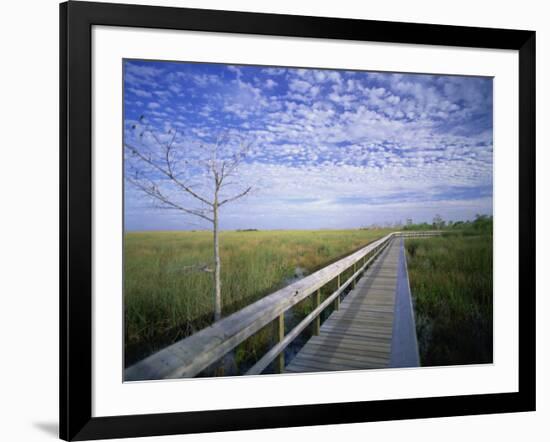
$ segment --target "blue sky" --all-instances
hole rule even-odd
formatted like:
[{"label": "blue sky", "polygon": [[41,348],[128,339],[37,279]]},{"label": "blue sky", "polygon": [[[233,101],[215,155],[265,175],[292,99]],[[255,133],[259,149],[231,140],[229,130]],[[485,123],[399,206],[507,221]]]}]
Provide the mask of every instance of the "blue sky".
[{"label": "blue sky", "polygon": [[[229,134],[225,155],[233,155],[238,138],[250,145],[246,158],[240,166],[237,186],[252,186],[253,191],[244,198],[221,208],[221,229],[256,228],[260,229],[353,228],[367,225],[399,222],[411,217],[415,222],[430,221],[437,213],[447,220],[472,219],[477,213],[492,214],[493,142],[492,123],[493,103],[492,78],[369,72],[126,60],[124,68],[125,142],[140,142],[147,149],[157,149],[149,134],[138,138],[134,126],[143,127],[144,123],[164,141],[177,134],[174,144],[190,162],[184,174],[202,192],[209,193],[202,170],[191,160],[199,160],[198,146],[213,143],[220,134]],[[200,219],[161,208],[130,183],[125,183],[125,226],[127,230],[185,229],[208,228]],[[183,195],[170,193],[179,203],[195,207],[196,202]],[[159,179],[159,187],[168,184]]]}]

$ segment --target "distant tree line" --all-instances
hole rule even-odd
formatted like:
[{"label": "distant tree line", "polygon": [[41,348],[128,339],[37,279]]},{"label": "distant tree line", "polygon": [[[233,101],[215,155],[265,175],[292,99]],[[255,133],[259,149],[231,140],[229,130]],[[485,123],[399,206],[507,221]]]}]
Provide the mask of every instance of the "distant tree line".
[{"label": "distant tree line", "polygon": [[450,220],[446,221],[439,215],[437,215],[433,218],[432,223],[422,222],[424,223],[413,223],[411,218],[409,218],[403,228],[403,230],[412,230],[416,231],[431,230],[462,230],[483,233],[491,233],[493,226],[493,216],[477,214],[474,220],[460,221],[454,221]]}]

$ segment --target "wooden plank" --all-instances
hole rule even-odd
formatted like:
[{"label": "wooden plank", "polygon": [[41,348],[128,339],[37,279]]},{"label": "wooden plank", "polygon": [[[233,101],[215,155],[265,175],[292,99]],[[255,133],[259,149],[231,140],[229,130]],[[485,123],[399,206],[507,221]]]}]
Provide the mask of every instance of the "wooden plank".
[{"label": "wooden plank", "polygon": [[341,315],[344,319],[355,315],[367,318],[375,319],[377,318],[381,319],[385,319],[393,315],[385,312],[380,312],[369,310],[368,306],[358,306],[351,309],[345,308],[340,312],[334,315]]},{"label": "wooden plank", "polygon": [[[320,333],[320,315],[317,315],[317,316],[314,322],[313,333],[315,335],[319,335]],[[318,289],[315,296],[315,304],[316,308],[320,306],[321,302],[321,291],[322,290]]]},{"label": "wooden plank", "polygon": [[367,328],[366,326],[360,326],[352,324],[340,324],[328,324],[324,327],[322,329],[323,332],[332,332],[351,333],[349,334],[355,333],[359,335],[369,334],[382,335],[386,335],[391,334],[391,327],[379,327],[371,326]]},{"label": "wooden plank", "polygon": [[393,314],[391,313],[374,311],[366,309],[356,310],[342,311],[340,317],[339,315],[338,320],[343,322],[348,321],[356,320],[361,321],[371,321],[375,323],[385,323],[393,319]]},{"label": "wooden plank", "polygon": [[349,340],[362,341],[360,340],[374,341],[389,342],[388,335],[375,335],[371,333],[365,333],[359,334],[356,332],[347,333],[343,333],[338,331],[331,331],[330,335],[338,336],[342,336]]},{"label": "wooden plank", "polygon": [[[340,297],[337,297],[335,301],[334,308],[335,310],[339,310],[340,306]],[[339,289],[341,286],[341,274],[338,274],[337,279],[337,288]]]},{"label": "wooden plank", "polygon": [[306,372],[333,371],[370,369],[375,368],[385,368],[384,364],[374,362],[370,363],[363,363],[360,365],[356,365],[345,363],[329,362],[310,359],[299,360],[295,359],[284,369],[295,373]]},{"label": "wooden plank", "polygon": [[355,333],[360,335],[364,332],[385,333],[389,329],[391,329],[391,322],[377,322],[371,321],[367,322],[357,321],[357,323],[350,321],[332,321],[329,323],[324,323],[321,329],[321,334],[325,332],[344,332]]},{"label": "wooden plank", "polygon": [[373,310],[369,305],[359,305],[354,308],[343,308],[340,312],[334,313],[334,318],[340,320],[346,320],[350,318],[357,317],[362,317],[369,318],[375,320],[377,319],[384,320],[392,316],[392,312],[379,311],[376,309]]},{"label": "wooden plank", "polygon": [[346,318],[340,318],[333,320],[329,323],[330,322],[325,322],[321,328],[325,327],[329,327],[337,325],[342,326],[350,326],[350,327],[354,325],[359,327],[367,323],[377,327],[384,327],[392,324],[391,318],[372,317],[368,317],[348,315]]},{"label": "wooden plank", "polygon": [[[330,370],[378,368],[387,366],[388,357],[365,357],[355,358],[351,354],[346,358],[339,355],[328,357],[320,357],[314,358],[305,352],[300,356],[293,360],[285,370],[285,371],[290,370],[297,372],[301,370],[307,369],[306,371],[310,369]],[[339,365],[339,367],[334,367],[335,363]]]},{"label": "wooden plank", "polygon": [[295,366],[300,364],[310,366],[321,368],[326,366],[328,370],[354,370],[375,367],[382,367],[386,365],[386,361],[376,360],[356,360],[343,358],[331,355],[328,357],[316,357],[315,355],[305,354],[300,359],[296,361]]},{"label": "wooden plank", "polygon": [[378,319],[382,321],[392,316],[393,312],[388,309],[389,305],[382,308],[378,308],[374,306],[370,305],[363,305],[361,306],[357,306],[356,308],[344,310],[342,313],[346,313],[345,318],[350,318],[354,316],[358,318],[362,317],[368,317],[374,320]]},{"label": "wooden plank", "polygon": [[321,353],[317,352],[310,348],[300,353],[299,358],[304,358],[308,360],[317,360],[331,363],[335,362],[341,364],[352,364],[358,368],[361,368],[367,365],[373,364],[388,365],[388,356],[386,355],[375,354],[355,355],[351,355],[348,353],[343,352]]},{"label": "wooden plank", "polygon": [[310,359],[307,359],[303,361],[296,361],[292,366],[295,370],[299,367],[303,367],[307,369],[304,371],[339,371],[356,370],[364,368],[362,365],[355,364],[341,363]]},{"label": "wooden plank", "polygon": [[372,343],[374,345],[378,344],[379,345],[383,344],[390,347],[390,343],[388,339],[387,335],[376,335],[369,333],[364,333],[348,332],[334,331],[330,333],[326,333],[319,335],[319,338],[330,340],[338,340],[340,341],[345,340],[350,343],[353,343],[363,345],[367,345]]},{"label": "wooden plank", "polygon": [[344,306],[338,314],[344,316],[351,316],[355,314],[358,315],[368,317],[373,317],[386,318],[393,315],[393,312],[385,312],[373,311],[370,308],[370,303],[362,303],[356,302],[348,308],[348,306]]},{"label": "wooden plank", "polygon": [[370,305],[359,305],[354,308],[345,310],[341,313],[346,314],[347,312],[347,318],[355,313],[358,315],[369,316],[373,318],[377,317],[381,319],[387,318],[387,317],[392,315],[393,312],[389,311],[381,311],[378,309],[374,308]]},{"label": "wooden plank", "polygon": [[357,341],[361,339],[365,339],[369,338],[381,340],[388,340],[391,338],[391,334],[383,331],[370,329],[363,332],[359,330],[333,329],[327,329],[329,334],[339,335],[343,337],[349,336],[349,339],[354,339]]},{"label": "wooden plank", "polygon": [[386,287],[382,288],[382,286],[376,286],[374,287],[369,285],[369,286],[358,287],[359,289],[368,290],[370,295],[369,299],[372,299],[376,297],[379,298],[383,298],[395,292],[395,284],[396,283],[392,282],[391,286]]},{"label": "wooden plank", "polygon": [[285,369],[290,369],[296,371],[302,371],[305,369],[309,371],[326,371],[329,365],[327,362],[311,359],[313,358],[301,358],[295,357],[289,364]]},{"label": "wooden plank", "polygon": [[[277,318],[277,326],[278,342],[281,343],[284,339],[285,331],[284,312]],[[276,361],[276,373],[282,373],[284,369],[285,364],[284,355],[284,351],[281,351],[278,355]]]},{"label": "wooden plank", "polygon": [[308,346],[314,348],[325,347],[331,351],[341,350],[344,351],[352,351],[359,354],[362,353],[366,353],[371,351],[386,354],[392,349],[383,342],[376,342],[365,340],[360,342],[356,341],[340,340],[342,341],[332,340],[329,341],[320,341],[308,343]]},{"label": "wooden plank", "polygon": [[[368,305],[362,306],[363,310],[367,312],[390,313],[389,314],[393,313],[392,312],[392,308],[388,305],[380,305],[370,304]],[[357,307],[360,308],[362,307]]]},{"label": "wooden plank", "polygon": [[[360,303],[356,302],[351,306],[344,306],[340,312],[335,313],[335,317],[340,317],[340,315],[348,317],[355,314],[359,315],[377,317],[384,318],[393,313],[391,312],[379,311],[374,304],[370,303]],[[383,306],[387,307],[388,305],[384,302]]]},{"label": "wooden plank", "polygon": [[353,312],[356,311],[359,313],[371,313],[392,314],[391,306],[392,304],[384,302],[383,304],[365,303],[356,305],[352,308],[346,310]]},{"label": "wooden plank", "polygon": [[[341,343],[317,342],[317,343],[309,342],[306,349],[304,346],[304,354],[313,351],[320,354],[324,353],[329,354],[346,354],[353,358],[357,357],[358,358],[371,355],[374,357],[382,358],[387,361],[390,350],[389,348],[384,348],[362,345],[364,346],[350,345],[346,345],[345,341]],[[301,350],[300,355],[303,354]]]},{"label": "wooden plank", "polygon": [[391,343],[383,339],[372,338],[368,337],[362,337],[360,338],[349,335],[325,334],[311,339],[310,342],[331,345],[343,345],[360,349],[371,346],[377,348],[388,350],[391,348]]},{"label": "wooden plank", "polygon": [[391,332],[391,327],[384,327],[366,326],[362,327],[341,325],[342,324],[336,324],[335,326],[331,326],[324,329],[323,331],[329,334],[336,333],[353,335],[360,336],[370,336],[387,337]]}]

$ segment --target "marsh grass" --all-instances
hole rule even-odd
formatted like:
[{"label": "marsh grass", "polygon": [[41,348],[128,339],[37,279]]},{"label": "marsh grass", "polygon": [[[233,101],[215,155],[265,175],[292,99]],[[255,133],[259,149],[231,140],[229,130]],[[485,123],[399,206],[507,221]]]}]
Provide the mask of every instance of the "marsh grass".
[{"label": "marsh grass", "polygon": [[470,229],[460,232],[449,232],[438,238],[422,238],[406,240],[407,257],[409,277],[414,304],[421,365],[425,366],[442,365],[454,365],[492,362],[493,354],[493,327],[492,234],[489,229]]},{"label": "marsh grass", "polygon": [[[212,263],[212,233],[204,231],[180,231],[176,232],[129,232],[125,234],[124,267],[125,338],[125,362],[127,366],[166,346],[211,324],[213,319],[213,287],[212,274],[196,270],[194,266]],[[222,288],[222,315],[226,316],[286,285],[294,276],[297,268],[311,273],[387,234],[389,230],[248,231],[244,232],[228,231],[221,232]],[[233,356],[236,366],[241,367],[249,365],[262,356],[264,350],[272,344],[273,327],[268,325],[258,334],[250,338],[235,349]],[[305,316],[314,308],[312,301],[306,300],[293,308],[287,326]],[[334,280],[321,291],[323,300],[337,287]]]}]

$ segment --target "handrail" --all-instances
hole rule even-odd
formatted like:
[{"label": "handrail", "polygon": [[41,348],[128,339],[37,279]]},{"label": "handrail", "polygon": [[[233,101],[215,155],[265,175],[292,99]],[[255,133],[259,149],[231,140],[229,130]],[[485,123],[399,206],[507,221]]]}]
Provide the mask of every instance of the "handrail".
[{"label": "handrail", "polygon": [[440,235],[444,232],[441,230],[432,230],[430,231],[406,231],[394,232],[395,237],[417,237],[438,236]]},{"label": "handrail", "polygon": [[[352,276],[322,303],[317,299],[317,308],[309,315],[285,337],[280,329],[278,344],[266,353],[249,372],[256,373],[263,366],[262,371],[280,354],[288,344],[332,302],[339,303],[340,295],[361,273],[394,237],[409,236],[411,232],[393,232],[371,243],[357,251],[251,304],[204,329],[157,352],[129,367],[125,371],[125,381],[131,381],[191,377],[195,376],[235,348],[235,347],[273,321],[279,319],[279,328],[284,327],[283,316],[287,310],[318,291],[322,287],[340,275],[363,259],[363,264]],[[421,236],[432,236],[441,232],[414,232],[433,234]],[[307,325],[302,323],[307,319]]]}]

